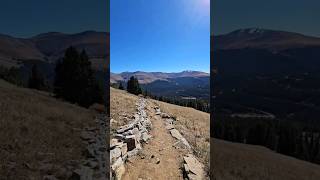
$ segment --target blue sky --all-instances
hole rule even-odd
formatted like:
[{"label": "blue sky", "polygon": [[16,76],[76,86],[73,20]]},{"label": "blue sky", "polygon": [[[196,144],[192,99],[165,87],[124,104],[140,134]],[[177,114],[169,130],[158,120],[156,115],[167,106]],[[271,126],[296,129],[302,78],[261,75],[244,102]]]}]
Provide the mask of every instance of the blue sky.
[{"label": "blue sky", "polygon": [[110,44],[111,71],[117,73],[127,71],[144,71],[153,72],[157,71],[166,72],[177,72],[185,70],[197,70],[209,72],[210,64],[210,0],[112,0],[110,6]]},{"label": "blue sky", "polygon": [[55,31],[69,33],[75,33],[88,30],[103,31],[108,31],[109,25],[109,0],[35,0],[1,0],[0,5],[0,21],[1,25],[0,33],[20,37],[30,37],[40,33],[50,32]]},{"label": "blue sky", "polygon": [[212,32],[217,35],[227,33],[237,29],[244,28],[258,27],[263,28],[296,32],[320,37],[320,25],[319,21],[320,17],[320,0],[213,0],[211,6],[211,11],[213,16],[212,21]]}]

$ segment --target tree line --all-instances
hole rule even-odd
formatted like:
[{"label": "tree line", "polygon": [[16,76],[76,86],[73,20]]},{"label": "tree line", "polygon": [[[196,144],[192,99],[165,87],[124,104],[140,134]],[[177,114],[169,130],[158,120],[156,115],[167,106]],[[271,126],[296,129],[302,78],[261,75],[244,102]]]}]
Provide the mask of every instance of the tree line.
[{"label": "tree line", "polygon": [[318,124],[309,125],[308,123],[289,120],[248,118],[235,118],[225,115],[216,115],[212,125],[213,129],[211,129],[213,137],[230,141],[235,142],[264,146],[279,153],[291,156],[311,162],[320,164],[320,129]]},{"label": "tree line", "polygon": [[47,80],[41,72],[37,64],[33,65],[30,72],[29,78],[26,84],[23,83],[22,76],[19,68],[13,67],[9,69],[0,66],[0,78],[17,85],[39,90],[53,92],[56,98],[60,98],[72,103],[75,103],[86,108],[95,103],[104,103],[105,99],[104,86],[104,81],[99,82],[95,76],[95,72],[91,67],[91,63],[87,54],[85,50],[79,53],[76,48],[72,47],[66,48],[66,50],[63,58],[58,60],[55,66],[55,72],[54,81],[52,86],[50,86]]}]

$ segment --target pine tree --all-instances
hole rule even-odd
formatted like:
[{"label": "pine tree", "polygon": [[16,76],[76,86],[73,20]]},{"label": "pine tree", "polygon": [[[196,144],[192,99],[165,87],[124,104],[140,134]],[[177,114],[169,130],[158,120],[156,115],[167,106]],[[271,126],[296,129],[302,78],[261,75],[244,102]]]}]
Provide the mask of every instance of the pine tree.
[{"label": "pine tree", "polygon": [[138,79],[133,76],[131,76],[127,84],[127,90],[128,92],[136,95],[141,94],[142,94],[142,89],[141,89],[139,84]]},{"label": "pine tree", "polygon": [[28,87],[31,88],[40,90],[44,88],[45,84],[44,86],[44,80],[42,76],[38,70],[38,68],[36,64],[32,66],[31,74],[28,82]]},{"label": "pine tree", "polygon": [[66,51],[63,59],[57,63],[55,71],[56,71],[56,74],[54,86],[55,86],[54,91],[57,97],[60,97],[68,101],[73,103],[77,103],[82,106],[87,107],[96,102],[102,102],[103,94],[101,88],[95,79],[93,70],[91,68],[91,63],[85,51],[84,50],[79,54],[77,50],[73,47],[69,47]]}]

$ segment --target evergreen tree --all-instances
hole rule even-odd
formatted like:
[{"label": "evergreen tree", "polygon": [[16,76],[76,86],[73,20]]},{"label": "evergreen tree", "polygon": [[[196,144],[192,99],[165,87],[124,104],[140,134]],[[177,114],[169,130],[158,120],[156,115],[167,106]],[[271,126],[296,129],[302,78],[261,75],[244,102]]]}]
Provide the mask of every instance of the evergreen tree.
[{"label": "evergreen tree", "polygon": [[44,82],[44,80],[38,69],[37,65],[36,64],[32,66],[31,74],[28,82],[28,87],[31,88],[40,90],[44,88],[45,87]]},{"label": "evergreen tree", "polygon": [[141,94],[142,94],[142,89],[141,89],[139,84],[138,79],[133,76],[131,76],[127,84],[127,90],[128,92],[136,95]]},{"label": "evergreen tree", "polygon": [[96,102],[102,103],[103,94],[102,89],[97,82],[94,76],[94,72],[91,68],[91,63],[85,51],[84,50],[79,54],[77,50],[73,47],[69,47],[66,51],[63,59],[57,63],[55,71],[56,71],[56,74],[54,86],[55,86],[54,91],[57,97],[60,97],[68,101],[73,103],[77,103],[82,106],[87,107]]}]

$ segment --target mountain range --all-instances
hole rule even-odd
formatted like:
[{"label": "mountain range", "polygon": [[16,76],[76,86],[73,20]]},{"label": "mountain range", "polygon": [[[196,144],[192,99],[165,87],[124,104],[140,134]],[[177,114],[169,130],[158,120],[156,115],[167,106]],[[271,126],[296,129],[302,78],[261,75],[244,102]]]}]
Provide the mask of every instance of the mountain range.
[{"label": "mountain range", "polygon": [[211,42],[211,57],[213,60],[213,65],[218,67],[219,73],[224,73],[228,74],[233,73],[246,73],[244,74],[257,73],[264,74],[277,73],[284,74],[311,71],[315,71],[320,69],[320,45],[320,38],[316,37],[308,36],[302,34],[289,32],[254,28],[249,28],[247,29],[239,29],[223,35],[214,36]]},{"label": "mountain range", "polygon": [[197,78],[205,77],[209,77],[210,75],[207,73],[199,71],[184,71],[175,73],[155,72],[149,72],[137,71],[135,72],[129,72],[115,73],[111,73],[110,82],[113,83],[119,82],[121,81],[125,82],[128,81],[131,76],[133,76],[137,78],[140,84],[146,84],[151,83],[158,80],[165,81],[169,81],[170,79],[186,77]]},{"label": "mountain range", "polygon": [[120,83],[118,82],[126,83],[129,79],[132,76],[136,77],[144,90],[146,90],[154,95],[160,96],[173,97],[188,98],[192,97],[193,98],[204,99],[208,100],[210,92],[210,83],[209,85],[210,78],[210,74],[204,72],[196,71],[184,71],[175,73],[155,72],[149,72],[138,71],[134,72],[124,72],[117,74],[111,72],[110,83]]},{"label": "mountain range", "polygon": [[320,75],[320,38],[305,35],[297,33],[255,28],[244,29],[236,30],[224,35],[212,36],[211,42],[212,74],[214,69],[217,72],[211,82],[214,88],[212,89],[215,106],[217,115],[226,114],[226,115],[244,113],[266,112],[274,115],[274,117],[281,119],[287,119],[306,122],[307,121],[317,121],[320,104],[319,87]]},{"label": "mountain range", "polygon": [[7,67],[14,66],[19,66],[24,63],[28,61],[40,61],[46,63],[55,63],[58,59],[62,57],[66,48],[73,46],[79,50],[85,49],[92,63],[95,68],[100,68],[106,63],[109,56],[109,33],[105,32],[87,31],[81,33],[69,34],[57,32],[52,32],[40,34],[30,38],[18,38],[6,35],[0,35],[0,65],[7,66]]}]

